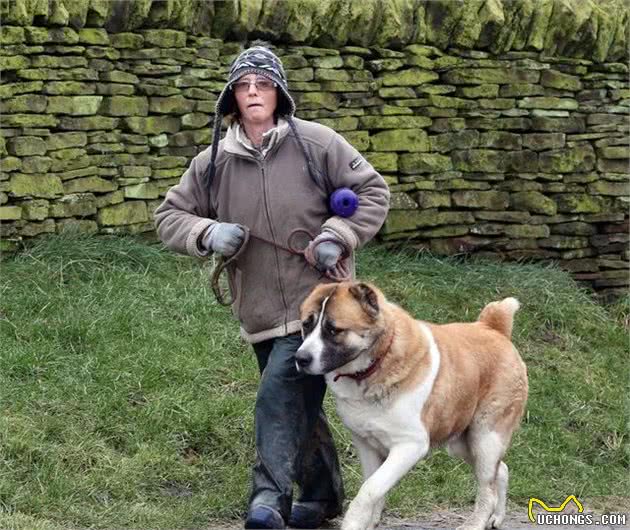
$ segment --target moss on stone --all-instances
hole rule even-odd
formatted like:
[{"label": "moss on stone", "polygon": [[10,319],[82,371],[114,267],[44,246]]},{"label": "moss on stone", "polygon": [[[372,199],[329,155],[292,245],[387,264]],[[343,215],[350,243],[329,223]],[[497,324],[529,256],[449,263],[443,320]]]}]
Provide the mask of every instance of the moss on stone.
[{"label": "moss on stone", "polygon": [[370,138],[372,151],[396,151],[419,152],[427,152],[429,148],[428,136],[426,132],[418,129],[393,129],[373,134]]},{"label": "moss on stone", "polygon": [[450,157],[437,154],[419,153],[410,153],[399,155],[399,168],[401,173],[411,175],[419,173],[437,173],[451,170],[453,166]]},{"label": "moss on stone", "polygon": [[418,68],[412,68],[396,72],[389,72],[384,74],[381,78],[383,85],[387,87],[390,86],[402,87],[407,86],[417,86],[437,80],[440,76],[435,72],[429,71]]},{"label": "moss on stone", "polygon": [[22,174],[18,173],[11,176],[9,187],[13,195],[17,197],[53,198],[63,194],[63,187],[59,177],[51,174]]},{"label": "moss on stone", "polygon": [[552,199],[536,191],[517,192],[510,195],[510,207],[517,210],[546,215],[556,215],[557,211],[557,205]]},{"label": "moss on stone", "polygon": [[100,225],[107,226],[120,226],[146,222],[149,220],[149,214],[145,202],[134,200],[111,206],[105,207],[99,210],[97,218]]}]

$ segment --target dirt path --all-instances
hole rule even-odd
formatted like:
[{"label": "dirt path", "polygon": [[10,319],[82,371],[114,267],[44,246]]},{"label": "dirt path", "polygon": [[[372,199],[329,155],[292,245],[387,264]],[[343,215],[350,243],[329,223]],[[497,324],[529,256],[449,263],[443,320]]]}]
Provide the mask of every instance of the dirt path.
[{"label": "dirt path", "polygon": [[[469,512],[463,511],[440,511],[422,515],[412,519],[402,519],[385,516],[377,530],[452,530],[462,523]],[[602,525],[582,526],[568,526],[554,525],[548,526],[531,524],[525,511],[518,512],[509,512],[502,526],[502,530],[530,530],[546,528],[558,530],[566,530],[595,528],[601,530],[630,530],[630,514],[626,518],[628,523],[623,526]],[[217,521],[209,526],[207,530],[240,530],[244,527],[242,521]],[[331,530],[339,530],[341,525],[341,518],[336,518],[325,528]]]}]

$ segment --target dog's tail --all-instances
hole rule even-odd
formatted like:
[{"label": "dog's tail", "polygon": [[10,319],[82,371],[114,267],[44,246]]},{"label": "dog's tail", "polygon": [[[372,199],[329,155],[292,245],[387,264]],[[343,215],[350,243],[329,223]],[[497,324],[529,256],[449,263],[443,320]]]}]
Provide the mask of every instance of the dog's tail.
[{"label": "dog's tail", "polygon": [[484,323],[493,329],[503,334],[509,339],[512,333],[514,315],[521,305],[516,298],[509,297],[497,302],[490,303],[483,308],[477,321]]}]

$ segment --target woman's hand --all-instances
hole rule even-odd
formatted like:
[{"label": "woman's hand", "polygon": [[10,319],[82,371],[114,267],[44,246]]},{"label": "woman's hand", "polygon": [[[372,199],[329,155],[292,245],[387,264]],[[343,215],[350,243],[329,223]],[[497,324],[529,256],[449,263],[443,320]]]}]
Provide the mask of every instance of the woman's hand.
[{"label": "woman's hand", "polygon": [[218,223],[210,227],[208,233],[204,236],[203,243],[207,249],[226,257],[228,257],[236,253],[244,241],[245,233],[242,227],[236,224],[230,223]]}]

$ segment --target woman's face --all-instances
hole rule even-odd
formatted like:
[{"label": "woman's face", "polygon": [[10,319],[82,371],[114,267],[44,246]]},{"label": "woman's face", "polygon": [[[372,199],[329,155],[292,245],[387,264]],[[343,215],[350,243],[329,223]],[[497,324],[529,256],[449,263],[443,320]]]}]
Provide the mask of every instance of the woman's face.
[{"label": "woman's face", "polygon": [[240,112],[241,119],[245,124],[266,125],[273,127],[274,123],[274,113],[277,107],[277,91],[276,84],[266,77],[254,74],[248,74],[243,76],[236,81],[232,85],[236,102]]}]

